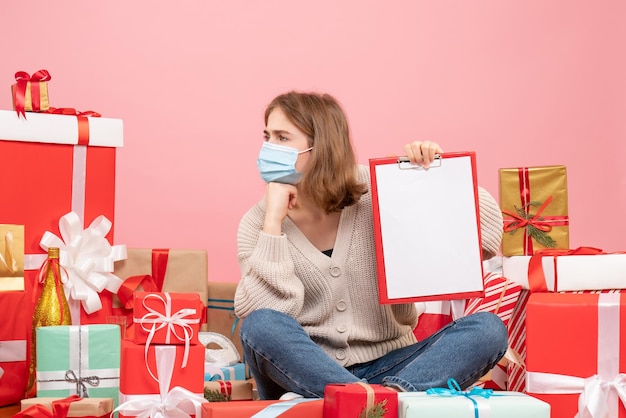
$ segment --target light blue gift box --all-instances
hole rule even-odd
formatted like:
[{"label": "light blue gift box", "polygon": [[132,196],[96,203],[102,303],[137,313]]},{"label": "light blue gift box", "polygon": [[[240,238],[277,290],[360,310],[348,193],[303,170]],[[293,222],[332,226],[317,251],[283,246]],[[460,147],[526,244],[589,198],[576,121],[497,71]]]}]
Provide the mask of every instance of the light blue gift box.
[{"label": "light blue gift box", "polygon": [[115,408],[118,404],[119,390],[121,334],[119,325],[100,325],[64,326],[54,326],[40,327],[36,328],[36,355],[37,397],[46,397],[63,398],[76,394],[82,397],[105,398],[113,398]]},{"label": "light blue gift box", "polygon": [[205,370],[204,381],[231,380],[246,380],[246,368],[244,363],[237,363],[231,366],[227,366],[219,367],[220,373],[218,373],[209,366],[205,364]]},{"label": "light blue gift box", "polygon": [[519,418],[550,418],[550,404],[520,392],[494,391],[490,396],[470,395],[466,392],[454,394],[430,394],[426,392],[404,392],[398,394],[398,402],[399,418]]}]

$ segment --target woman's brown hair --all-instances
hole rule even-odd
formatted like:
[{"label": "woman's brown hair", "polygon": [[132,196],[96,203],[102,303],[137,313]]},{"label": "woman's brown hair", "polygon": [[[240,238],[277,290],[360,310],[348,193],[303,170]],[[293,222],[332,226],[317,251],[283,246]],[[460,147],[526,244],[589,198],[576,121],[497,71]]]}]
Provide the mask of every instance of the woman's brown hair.
[{"label": "woman's brown hair", "polygon": [[368,185],[357,181],[356,174],[356,158],[351,143],[348,122],[342,108],[335,98],[328,94],[306,93],[292,91],[276,97],[267,107],[265,113],[265,124],[270,114],[275,108],[280,108],[289,120],[309,138],[309,146],[313,146],[311,158],[298,187],[301,193],[328,213],[339,211],[345,207],[355,204],[368,189]]}]

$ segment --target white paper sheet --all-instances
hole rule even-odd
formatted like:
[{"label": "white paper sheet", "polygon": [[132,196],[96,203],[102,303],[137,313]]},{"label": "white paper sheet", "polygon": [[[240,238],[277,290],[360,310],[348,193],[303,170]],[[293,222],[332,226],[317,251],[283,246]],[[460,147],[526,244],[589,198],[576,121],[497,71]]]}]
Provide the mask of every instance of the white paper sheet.
[{"label": "white paper sheet", "polygon": [[426,170],[419,168],[402,168],[398,163],[375,164],[371,165],[375,172],[377,195],[373,200],[379,205],[373,209],[380,223],[380,236],[377,240],[379,258],[378,263],[384,263],[384,280],[386,284],[386,295],[381,294],[381,302],[386,298],[388,303],[394,299],[414,298],[418,300],[437,295],[442,299],[461,299],[467,297],[467,293],[483,292],[483,284],[479,225],[472,154],[448,157],[444,154],[440,165]]}]

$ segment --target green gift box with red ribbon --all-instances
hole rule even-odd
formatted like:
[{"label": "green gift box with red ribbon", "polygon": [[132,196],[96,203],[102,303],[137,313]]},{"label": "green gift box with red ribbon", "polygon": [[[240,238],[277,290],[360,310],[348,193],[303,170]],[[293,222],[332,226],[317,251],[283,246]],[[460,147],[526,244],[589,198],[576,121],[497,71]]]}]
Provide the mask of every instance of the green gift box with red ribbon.
[{"label": "green gift box with red ribbon", "polygon": [[528,255],[533,255],[536,251],[544,249],[569,249],[569,228],[567,180],[566,167],[562,165],[546,166],[506,168],[499,169],[500,204],[504,220],[502,247],[503,256]]}]

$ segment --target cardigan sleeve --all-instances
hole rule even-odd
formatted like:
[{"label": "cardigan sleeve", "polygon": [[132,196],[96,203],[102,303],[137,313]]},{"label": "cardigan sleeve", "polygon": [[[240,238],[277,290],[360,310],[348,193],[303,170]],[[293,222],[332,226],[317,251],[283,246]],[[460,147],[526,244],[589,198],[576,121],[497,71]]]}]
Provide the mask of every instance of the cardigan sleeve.
[{"label": "cardigan sleeve", "polygon": [[264,215],[264,211],[259,203],[245,214],[240,223],[237,237],[238,255],[241,277],[235,296],[235,314],[239,317],[244,318],[256,309],[269,308],[283,312],[294,317],[298,315],[302,309],[304,298],[304,288],[302,283],[296,275],[294,266],[289,249],[288,240],[285,235],[275,236],[261,232]]}]

